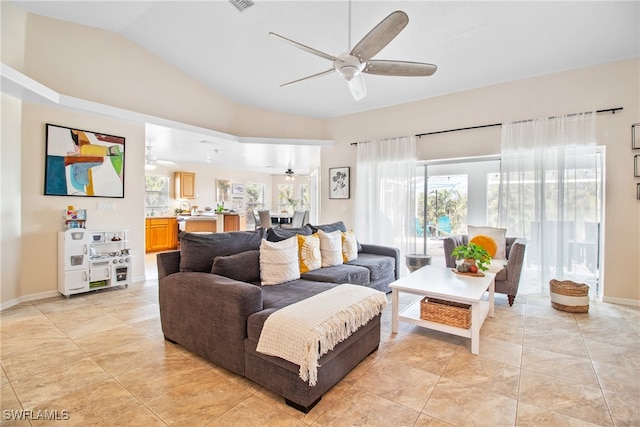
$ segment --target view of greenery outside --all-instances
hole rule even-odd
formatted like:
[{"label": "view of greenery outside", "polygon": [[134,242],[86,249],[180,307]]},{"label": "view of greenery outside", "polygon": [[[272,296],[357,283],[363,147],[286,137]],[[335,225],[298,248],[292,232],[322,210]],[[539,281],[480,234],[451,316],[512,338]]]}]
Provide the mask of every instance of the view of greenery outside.
[{"label": "view of greenery outside", "polygon": [[245,190],[247,206],[248,208],[257,210],[262,209],[264,205],[263,196],[264,192],[264,188],[263,184],[247,183],[245,186]]},{"label": "view of greenery outside", "polygon": [[167,209],[169,200],[169,176],[153,175],[145,175],[145,208],[150,209]]},{"label": "view of greenery outside", "polygon": [[302,184],[304,185],[300,185],[300,204],[299,206],[300,210],[309,210],[310,208],[310,185],[308,184]]},{"label": "view of greenery outside", "polygon": [[296,210],[299,203],[299,199],[294,198],[294,184],[278,184],[278,212],[286,212],[292,214]]},{"label": "view of greenery outside", "polygon": [[[596,216],[598,211],[597,202],[597,170],[593,168],[566,171],[562,184],[565,189],[566,199],[562,202],[572,207],[575,202],[576,210],[568,210],[565,214],[565,218],[558,218],[559,214],[558,206],[559,202],[554,196],[557,192],[558,181],[555,171],[546,171],[544,188],[546,195],[544,203],[546,219],[550,221],[560,220],[575,226],[584,222],[598,222]],[[506,202],[510,205],[524,205],[524,210],[521,215],[511,218],[517,228],[530,232],[533,225],[539,221],[534,217],[535,207],[535,199],[534,176],[533,172],[526,172],[523,179],[524,185],[520,186],[516,192],[514,187],[507,194]],[[498,226],[498,204],[499,182],[500,178],[499,174],[489,174],[487,185],[487,217],[489,226]],[[583,227],[578,227],[574,230],[568,231],[569,235],[584,239]]]},{"label": "view of greenery outside", "polygon": [[[458,175],[460,176],[442,177],[429,177],[429,183],[434,185],[427,188],[428,194],[426,199],[427,205],[427,217],[425,222],[424,211],[425,196],[424,192],[418,191],[417,206],[417,223],[416,227],[418,236],[424,235],[425,230],[428,236],[437,236],[436,227],[439,218],[448,218],[451,227],[450,234],[464,234],[466,226],[467,210],[466,175]],[[450,188],[443,187],[437,182],[444,177],[447,182],[451,182]],[[445,236],[445,233],[441,233],[440,236]]]}]

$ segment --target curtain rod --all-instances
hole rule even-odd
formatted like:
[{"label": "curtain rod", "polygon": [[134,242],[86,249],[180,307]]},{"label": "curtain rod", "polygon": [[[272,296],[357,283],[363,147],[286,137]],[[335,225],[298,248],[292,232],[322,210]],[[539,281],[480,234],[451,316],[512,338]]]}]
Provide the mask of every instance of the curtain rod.
[{"label": "curtain rod", "polygon": [[[436,134],[446,133],[467,130],[483,128],[501,126],[503,123],[493,123],[495,124],[490,124],[468,127],[453,129],[432,132],[417,134],[414,136],[419,137]],[[616,107],[613,108],[597,110],[596,113],[606,113],[610,112],[615,115],[615,112],[623,109],[623,107]],[[520,123],[532,120],[530,119],[528,120],[521,120],[513,123]],[[560,116],[551,116],[547,118],[550,119],[558,118]],[[572,114],[568,114],[568,116],[576,115],[581,113],[574,113]]]},{"label": "curtain rod", "polygon": [[[430,132],[418,134],[414,135],[417,137],[453,132],[468,130],[478,129],[492,127],[501,126],[503,123],[495,123],[493,124],[489,124],[481,125],[459,128],[437,131]],[[597,110],[596,113],[606,113],[610,112],[614,115],[616,111],[624,110],[622,106],[613,108]],[[551,116],[547,118],[549,119],[558,118],[558,116]],[[514,123],[519,123],[524,122],[530,120],[521,120]],[[580,113],[574,113],[572,114],[568,114],[568,116],[576,115]],[[354,142],[350,145],[357,145],[359,142]]]}]

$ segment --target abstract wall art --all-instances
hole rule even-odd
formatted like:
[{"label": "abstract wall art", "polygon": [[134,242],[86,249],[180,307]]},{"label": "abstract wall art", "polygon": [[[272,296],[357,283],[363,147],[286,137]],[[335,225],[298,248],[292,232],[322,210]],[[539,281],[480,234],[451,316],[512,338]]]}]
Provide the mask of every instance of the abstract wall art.
[{"label": "abstract wall art", "polygon": [[121,137],[50,124],[46,124],[46,149],[44,195],[69,196],[124,198],[124,182],[125,138]]}]

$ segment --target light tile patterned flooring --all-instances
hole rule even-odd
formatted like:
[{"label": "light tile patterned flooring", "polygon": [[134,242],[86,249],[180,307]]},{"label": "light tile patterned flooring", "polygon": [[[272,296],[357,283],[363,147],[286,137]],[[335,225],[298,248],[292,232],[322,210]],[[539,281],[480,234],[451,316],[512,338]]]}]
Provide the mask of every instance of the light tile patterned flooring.
[{"label": "light tile patterned flooring", "polygon": [[[402,324],[399,334],[390,333],[390,304],[384,312],[380,350],[366,359],[329,392],[307,416],[286,406],[279,396],[163,340],[157,304],[157,279],[130,287],[74,296],[70,300],[60,297],[21,304],[1,312],[0,373],[2,425],[141,426],[410,426],[486,425],[491,426],[640,426],[640,308],[592,302],[589,314],[569,314],[552,309],[547,296],[519,294],[513,307],[508,306],[505,295],[498,295],[495,317],[487,320],[481,331],[480,355],[476,356],[469,353],[469,340]],[[55,422],[40,420],[10,421],[7,410],[33,410],[31,418],[38,416],[37,410],[58,411],[59,418],[68,413],[69,419]],[[150,264],[148,277],[155,275],[154,266]]]}]

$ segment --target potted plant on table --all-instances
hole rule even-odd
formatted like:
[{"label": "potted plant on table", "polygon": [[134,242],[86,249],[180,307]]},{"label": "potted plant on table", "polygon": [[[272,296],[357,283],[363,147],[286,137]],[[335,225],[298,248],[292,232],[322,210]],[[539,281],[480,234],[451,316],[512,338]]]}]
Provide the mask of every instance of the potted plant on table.
[{"label": "potted plant on table", "polygon": [[457,270],[460,272],[466,272],[477,273],[478,270],[486,271],[488,268],[487,264],[491,261],[491,256],[487,250],[481,246],[471,243],[467,244],[469,245],[461,245],[456,247],[452,252],[452,256],[456,256],[458,260],[462,259],[462,262],[458,265]]}]

